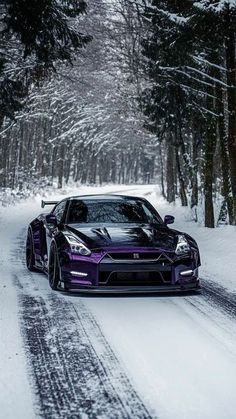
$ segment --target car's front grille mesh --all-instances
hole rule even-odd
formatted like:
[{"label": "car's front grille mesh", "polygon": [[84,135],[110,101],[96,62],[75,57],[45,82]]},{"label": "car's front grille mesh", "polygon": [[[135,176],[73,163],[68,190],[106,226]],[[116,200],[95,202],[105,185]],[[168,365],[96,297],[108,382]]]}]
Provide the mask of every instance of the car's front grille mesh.
[{"label": "car's front grille mesh", "polygon": [[151,272],[100,272],[99,285],[120,286],[152,286],[170,284],[171,282],[171,271],[163,272],[153,271]]},{"label": "car's front grille mesh", "polygon": [[99,276],[99,285],[104,286],[154,286],[171,284],[172,278],[172,261],[170,257],[164,253],[156,251],[148,251],[144,252],[137,249],[136,253],[134,249],[132,252],[119,252],[111,251],[107,253],[100,263]]}]

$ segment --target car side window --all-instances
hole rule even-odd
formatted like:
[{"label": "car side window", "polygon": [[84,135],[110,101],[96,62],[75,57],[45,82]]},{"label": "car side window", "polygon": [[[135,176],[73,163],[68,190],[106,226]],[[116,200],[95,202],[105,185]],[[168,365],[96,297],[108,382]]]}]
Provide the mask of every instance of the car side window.
[{"label": "car side window", "polygon": [[148,222],[151,223],[162,224],[162,222],[161,218],[159,219],[156,214],[153,213],[155,212],[151,212],[151,211],[146,205],[142,204],[143,209],[148,219]]},{"label": "car side window", "polygon": [[56,216],[58,223],[62,222],[66,206],[66,202],[68,201],[64,201],[60,203],[55,207],[54,211],[53,209],[53,214]]}]

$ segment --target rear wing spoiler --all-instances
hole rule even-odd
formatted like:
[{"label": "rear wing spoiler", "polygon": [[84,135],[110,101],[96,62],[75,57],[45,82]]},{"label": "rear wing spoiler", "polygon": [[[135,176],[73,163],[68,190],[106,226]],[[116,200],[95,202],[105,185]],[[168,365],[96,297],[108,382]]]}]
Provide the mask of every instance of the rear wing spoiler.
[{"label": "rear wing spoiler", "polygon": [[41,208],[43,208],[47,205],[55,205],[59,202],[57,201],[46,201],[42,200],[41,203]]}]

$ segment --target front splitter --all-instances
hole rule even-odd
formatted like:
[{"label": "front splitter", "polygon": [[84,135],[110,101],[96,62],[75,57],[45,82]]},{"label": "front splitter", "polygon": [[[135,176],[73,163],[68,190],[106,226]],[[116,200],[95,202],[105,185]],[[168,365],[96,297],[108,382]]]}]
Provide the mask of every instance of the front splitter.
[{"label": "front splitter", "polygon": [[72,286],[69,291],[76,291],[80,293],[92,293],[105,294],[109,293],[116,294],[122,294],[131,293],[135,294],[140,293],[165,293],[180,292],[195,291],[199,291],[202,289],[198,281],[197,283],[193,284],[187,284],[180,286],[181,285],[161,286],[155,286],[157,287],[149,286],[112,286],[108,287],[104,286],[99,287],[91,286],[75,286],[77,287]]}]

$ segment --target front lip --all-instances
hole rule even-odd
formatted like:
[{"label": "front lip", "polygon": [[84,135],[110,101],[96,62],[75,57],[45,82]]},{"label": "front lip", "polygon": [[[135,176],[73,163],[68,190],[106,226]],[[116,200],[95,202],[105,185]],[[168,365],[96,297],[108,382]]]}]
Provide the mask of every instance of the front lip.
[{"label": "front lip", "polygon": [[121,286],[108,286],[110,287],[102,286],[84,286],[80,285],[76,286],[73,285],[70,289],[72,291],[76,291],[80,293],[84,293],[107,294],[140,294],[154,293],[159,294],[166,293],[164,294],[178,292],[197,291],[201,289],[199,281],[184,285],[174,285],[164,286],[166,285],[160,286],[161,285],[155,286]]}]

